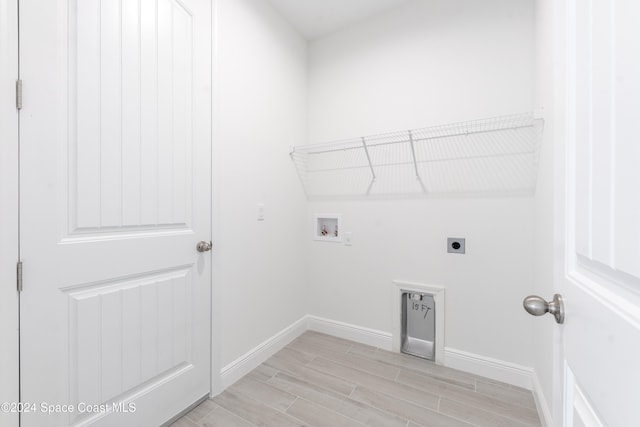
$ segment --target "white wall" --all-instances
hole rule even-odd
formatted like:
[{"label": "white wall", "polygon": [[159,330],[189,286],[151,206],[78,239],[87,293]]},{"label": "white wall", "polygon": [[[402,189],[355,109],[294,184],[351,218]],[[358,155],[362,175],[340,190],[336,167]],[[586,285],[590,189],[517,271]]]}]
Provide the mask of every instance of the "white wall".
[{"label": "white wall", "polygon": [[530,111],[533,106],[534,61],[533,0],[414,0],[401,7],[325,38],[311,42],[309,53],[309,134],[311,143],[428,126],[511,113]]},{"label": "white wall", "polygon": [[[444,285],[447,291],[445,346],[525,366],[532,366],[530,344],[531,320],[522,308],[522,299],[532,290],[534,198],[452,198],[439,199],[314,202],[309,204],[307,226],[310,230],[313,213],[343,213],[343,231],[353,231],[352,247],[308,240],[311,314],[387,332],[392,330],[390,286],[393,279]],[[310,143],[531,110],[535,108],[534,89],[534,0],[449,1],[413,1],[400,8],[310,44],[309,57],[309,81]],[[446,236],[467,238],[467,255],[452,255],[446,253]]]},{"label": "white wall", "polygon": [[[307,313],[387,332],[392,330],[391,281],[395,279],[444,285],[447,290],[446,347],[527,366],[533,365],[527,334],[532,330],[531,320],[521,308],[521,299],[533,289],[534,198],[438,198],[413,200],[329,201],[306,203],[294,170],[286,154],[288,145],[328,140],[530,110],[536,107],[534,96],[534,0],[452,1],[418,1],[309,44],[307,82],[306,43],[262,0],[218,0],[214,117],[214,318],[220,332],[218,363],[223,368]],[[354,233],[354,246],[310,241],[313,213],[343,213],[343,230]],[[446,236],[467,237],[467,255],[446,254]],[[257,203],[265,203],[265,222],[256,221]]]},{"label": "white wall", "polygon": [[[213,210],[213,242],[214,330],[214,358],[218,358],[220,367],[225,366],[306,314],[307,310],[303,303],[306,295],[306,274],[304,247],[306,202],[300,190],[296,174],[287,154],[289,146],[304,141],[306,134],[306,42],[290,28],[265,0],[217,0],[216,22],[217,44],[214,63]],[[257,203],[264,203],[265,221],[257,221]]]},{"label": "white wall", "polygon": [[[531,329],[521,305],[523,294],[531,287],[532,226],[533,208],[532,199],[518,198],[514,199],[448,199],[353,202],[314,202],[309,205],[309,213],[330,211],[342,213],[343,230],[353,232],[353,246],[324,242],[309,242],[310,262],[310,310],[313,315],[387,332],[392,330],[391,281],[396,280],[446,286],[445,346],[528,366],[532,361],[525,350],[529,338],[520,338]],[[446,237],[466,237],[466,255],[447,254]]]},{"label": "white wall", "polygon": [[[0,288],[0,336],[2,340],[0,347],[0,402],[18,402],[18,296],[16,290],[16,263],[18,259],[18,119],[15,104],[15,81],[18,74],[17,1],[0,0],[0,201]],[[0,425],[9,427],[18,425],[18,414],[0,413]]]},{"label": "white wall", "polygon": [[[536,0],[535,21],[536,31],[536,104],[544,107],[545,129],[542,142],[535,202],[535,257],[532,293],[550,299],[554,293],[554,162],[553,155],[554,101],[554,57],[553,53],[554,29],[553,20],[554,0]],[[535,344],[532,349],[534,362],[533,367],[538,389],[537,394],[539,405],[548,423],[553,412],[554,346],[554,324],[552,318],[544,318],[534,319],[532,335]]]}]

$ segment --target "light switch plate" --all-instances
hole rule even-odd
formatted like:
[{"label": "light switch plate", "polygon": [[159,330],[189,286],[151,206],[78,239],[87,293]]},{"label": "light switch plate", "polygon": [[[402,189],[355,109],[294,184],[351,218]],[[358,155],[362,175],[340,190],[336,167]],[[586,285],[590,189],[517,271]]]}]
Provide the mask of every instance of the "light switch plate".
[{"label": "light switch plate", "polygon": [[465,238],[447,238],[447,252],[450,253],[465,254]]}]

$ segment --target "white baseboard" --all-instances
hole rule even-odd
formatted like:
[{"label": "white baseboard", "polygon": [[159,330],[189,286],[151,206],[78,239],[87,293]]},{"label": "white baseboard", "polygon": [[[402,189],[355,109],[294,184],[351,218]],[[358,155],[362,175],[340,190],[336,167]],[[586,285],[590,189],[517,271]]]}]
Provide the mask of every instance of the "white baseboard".
[{"label": "white baseboard", "polygon": [[221,379],[222,391],[227,388],[257,367],[283,348],[307,330],[308,316],[304,316],[294,323],[263,342],[231,363],[222,368],[220,373]]},{"label": "white baseboard", "polygon": [[553,421],[551,413],[550,408],[543,392],[541,383],[540,382],[536,371],[534,369],[533,374],[533,394],[536,405],[537,411],[543,427],[553,427]]},{"label": "white baseboard", "polygon": [[[379,348],[392,351],[392,334],[377,330],[310,315],[306,315],[223,368],[220,373],[223,391],[272,356],[298,337],[308,330],[319,332]],[[531,390],[534,383],[533,371],[531,368],[451,348],[444,348],[444,365],[450,367]],[[541,393],[537,391],[540,398],[537,402],[541,415],[541,419],[550,420],[548,407]],[[539,388],[539,384],[534,385]]]},{"label": "white baseboard", "polygon": [[[533,383],[533,372],[532,368],[451,348],[444,348],[444,365],[453,368],[531,390]],[[358,326],[315,316],[308,315],[308,329],[319,332],[387,350],[392,351],[392,334],[381,331]]]},{"label": "white baseboard", "polygon": [[308,330],[319,332],[345,339],[371,346],[391,351],[392,347],[392,334],[381,331],[358,326],[315,316],[307,315],[308,323]]},{"label": "white baseboard", "polygon": [[445,356],[444,365],[456,369],[482,376],[491,379],[507,383],[530,390],[532,389],[532,382],[533,372],[532,368],[500,360],[463,351],[450,348],[445,348]]}]

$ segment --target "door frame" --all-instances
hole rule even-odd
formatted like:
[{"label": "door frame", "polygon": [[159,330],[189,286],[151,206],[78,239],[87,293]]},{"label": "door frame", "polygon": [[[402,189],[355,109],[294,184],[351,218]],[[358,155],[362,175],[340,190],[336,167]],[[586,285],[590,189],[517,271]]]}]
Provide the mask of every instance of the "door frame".
[{"label": "door frame", "polygon": [[[0,0],[0,8],[8,13],[0,15],[0,142],[0,201],[0,236],[0,284],[0,334],[3,338],[3,344],[0,348],[0,388],[0,402],[19,402],[19,298],[16,281],[16,264],[19,259],[19,245],[18,188],[19,117],[15,101],[16,81],[19,75],[18,58],[18,0]],[[18,413],[1,410],[0,417],[3,426],[18,426],[19,420]]]},{"label": "door frame", "polygon": [[221,165],[218,155],[218,147],[216,146],[218,123],[217,119],[219,110],[221,106],[218,100],[220,92],[219,77],[218,41],[219,35],[219,0],[211,0],[211,34],[212,40],[211,51],[211,124],[212,128],[211,137],[211,205],[211,230],[213,246],[211,255],[212,259],[211,266],[211,352],[211,368],[210,397],[216,396],[224,391],[222,381],[222,362],[221,353],[223,328],[221,315],[222,309],[221,298],[222,294],[221,285],[216,275],[216,269],[218,260],[216,242],[216,238],[219,234],[221,226],[219,222],[221,204],[216,191],[217,183],[213,169]]},{"label": "door frame", "polygon": [[[568,105],[570,85],[568,79],[568,73],[571,61],[568,48],[569,40],[568,1],[562,0],[554,3],[553,20],[553,51],[554,75],[553,79],[554,89],[553,111],[554,117],[552,130],[554,173],[553,185],[554,209],[553,223],[554,229],[553,237],[554,245],[554,290],[558,293],[562,292],[563,281],[567,274],[567,234],[570,228],[566,216],[570,209],[568,205],[570,189],[568,175],[570,171],[567,164],[569,129],[568,123],[569,115]],[[564,328],[560,325],[553,325],[553,332],[553,373],[552,420],[554,425],[565,425],[565,403],[567,399],[567,387],[566,367],[564,363]]]}]

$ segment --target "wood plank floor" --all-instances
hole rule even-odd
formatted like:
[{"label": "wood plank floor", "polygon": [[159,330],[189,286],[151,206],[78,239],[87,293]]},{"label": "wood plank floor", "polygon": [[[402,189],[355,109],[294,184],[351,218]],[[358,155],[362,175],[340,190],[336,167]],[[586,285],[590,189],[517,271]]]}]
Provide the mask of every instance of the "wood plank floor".
[{"label": "wood plank floor", "polygon": [[315,332],[307,332],[220,395],[201,404],[175,423],[172,427],[299,426],[326,427],[358,426],[397,427],[541,426],[530,391],[437,365],[415,357],[390,352]]}]

